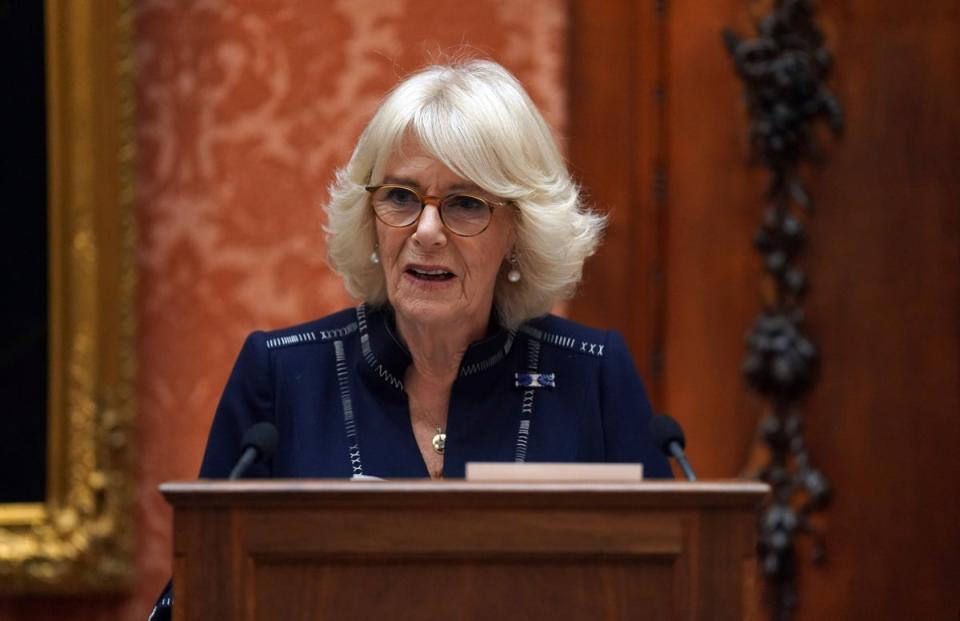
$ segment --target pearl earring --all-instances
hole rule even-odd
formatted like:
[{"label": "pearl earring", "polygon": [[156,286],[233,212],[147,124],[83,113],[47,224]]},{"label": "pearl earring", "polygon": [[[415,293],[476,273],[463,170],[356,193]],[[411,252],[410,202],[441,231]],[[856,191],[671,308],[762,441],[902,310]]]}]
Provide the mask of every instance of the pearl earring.
[{"label": "pearl earring", "polygon": [[375,265],[380,263],[380,258],[376,250],[371,253],[370,258],[370,262]]},{"label": "pearl earring", "polygon": [[507,276],[508,281],[512,283],[516,283],[520,281],[522,277],[521,273],[518,268],[518,259],[515,250],[511,255],[509,260],[512,268],[508,271]]}]

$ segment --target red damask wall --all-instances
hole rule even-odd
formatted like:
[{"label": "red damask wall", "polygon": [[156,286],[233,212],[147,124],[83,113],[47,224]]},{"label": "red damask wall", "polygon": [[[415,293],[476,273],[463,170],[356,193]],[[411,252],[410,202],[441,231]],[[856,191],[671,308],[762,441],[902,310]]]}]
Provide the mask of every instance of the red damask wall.
[{"label": "red damask wall", "polygon": [[304,321],[353,304],[325,263],[321,207],[335,169],[347,161],[354,141],[384,93],[404,75],[425,64],[462,55],[489,57],[502,63],[523,81],[551,124],[563,133],[566,106],[565,71],[566,12],[563,0],[479,0],[469,3],[409,0],[219,0],[146,0],[135,3],[138,105],[139,205],[139,471],[137,583],[130,597],[0,600],[0,619],[144,619],[170,571],[170,512],[155,488],[161,481],[195,477],[215,405],[237,351],[248,331]]},{"label": "red damask wall", "polygon": [[325,263],[321,209],[334,170],[346,162],[356,138],[383,94],[403,75],[427,63],[461,52],[497,58],[523,80],[555,126],[563,126],[565,105],[563,84],[565,16],[560,0],[472,2],[291,1],[271,2],[174,3],[149,1],[141,5],[137,21],[139,62],[141,189],[141,442],[142,579],[132,608],[142,612],[170,569],[169,512],[154,488],[162,480],[195,476],[212,413],[236,352],[249,330],[300,322],[353,304]]}]

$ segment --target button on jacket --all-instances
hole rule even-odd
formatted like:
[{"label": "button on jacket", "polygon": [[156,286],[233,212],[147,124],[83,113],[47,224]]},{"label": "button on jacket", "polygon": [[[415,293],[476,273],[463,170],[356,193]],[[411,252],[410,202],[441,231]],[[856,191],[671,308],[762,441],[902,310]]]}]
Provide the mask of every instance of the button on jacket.
[{"label": "button on jacket", "polygon": [[[264,419],[275,424],[279,435],[278,450],[270,462],[253,467],[250,476],[339,478],[365,475],[386,478],[428,477],[428,473],[412,431],[403,379],[411,359],[395,328],[390,310],[361,305],[303,325],[271,332],[255,332],[247,338],[227,384],[215,416],[201,470],[201,478],[225,478],[239,456],[242,434],[252,425]],[[467,349],[451,392],[447,423],[443,476],[462,477],[469,461],[526,462],[643,462],[645,478],[672,477],[666,458],[651,444],[648,428],[652,410],[623,338],[616,332],[595,330],[552,315],[527,321],[517,330],[507,331],[492,321],[489,333]]]}]

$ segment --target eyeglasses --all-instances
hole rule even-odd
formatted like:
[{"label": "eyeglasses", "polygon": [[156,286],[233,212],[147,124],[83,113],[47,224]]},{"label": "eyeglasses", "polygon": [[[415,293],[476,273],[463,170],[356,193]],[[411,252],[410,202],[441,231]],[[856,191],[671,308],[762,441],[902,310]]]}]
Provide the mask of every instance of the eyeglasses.
[{"label": "eyeglasses", "polygon": [[438,209],[441,221],[447,229],[458,236],[467,237],[478,235],[487,229],[491,221],[493,209],[508,203],[491,201],[475,195],[459,193],[447,195],[443,197],[425,196],[413,189],[402,185],[385,184],[364,187],[372,196],[372,207],[377,218],[386,225],[398,228],[410,226],[418,221],[428,201],[435,201]]}]

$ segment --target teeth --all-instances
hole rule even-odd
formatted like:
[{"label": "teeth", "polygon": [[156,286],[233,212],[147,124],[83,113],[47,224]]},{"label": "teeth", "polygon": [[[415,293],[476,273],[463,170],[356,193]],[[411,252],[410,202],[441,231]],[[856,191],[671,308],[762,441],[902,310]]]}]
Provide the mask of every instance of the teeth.
[{"label": "teeth", "polygon": [[429,275],[443,275],[449,273],[444,270],[423,270],[415,268],[412,268],[412,272],[413,271],[420,274]]}]

